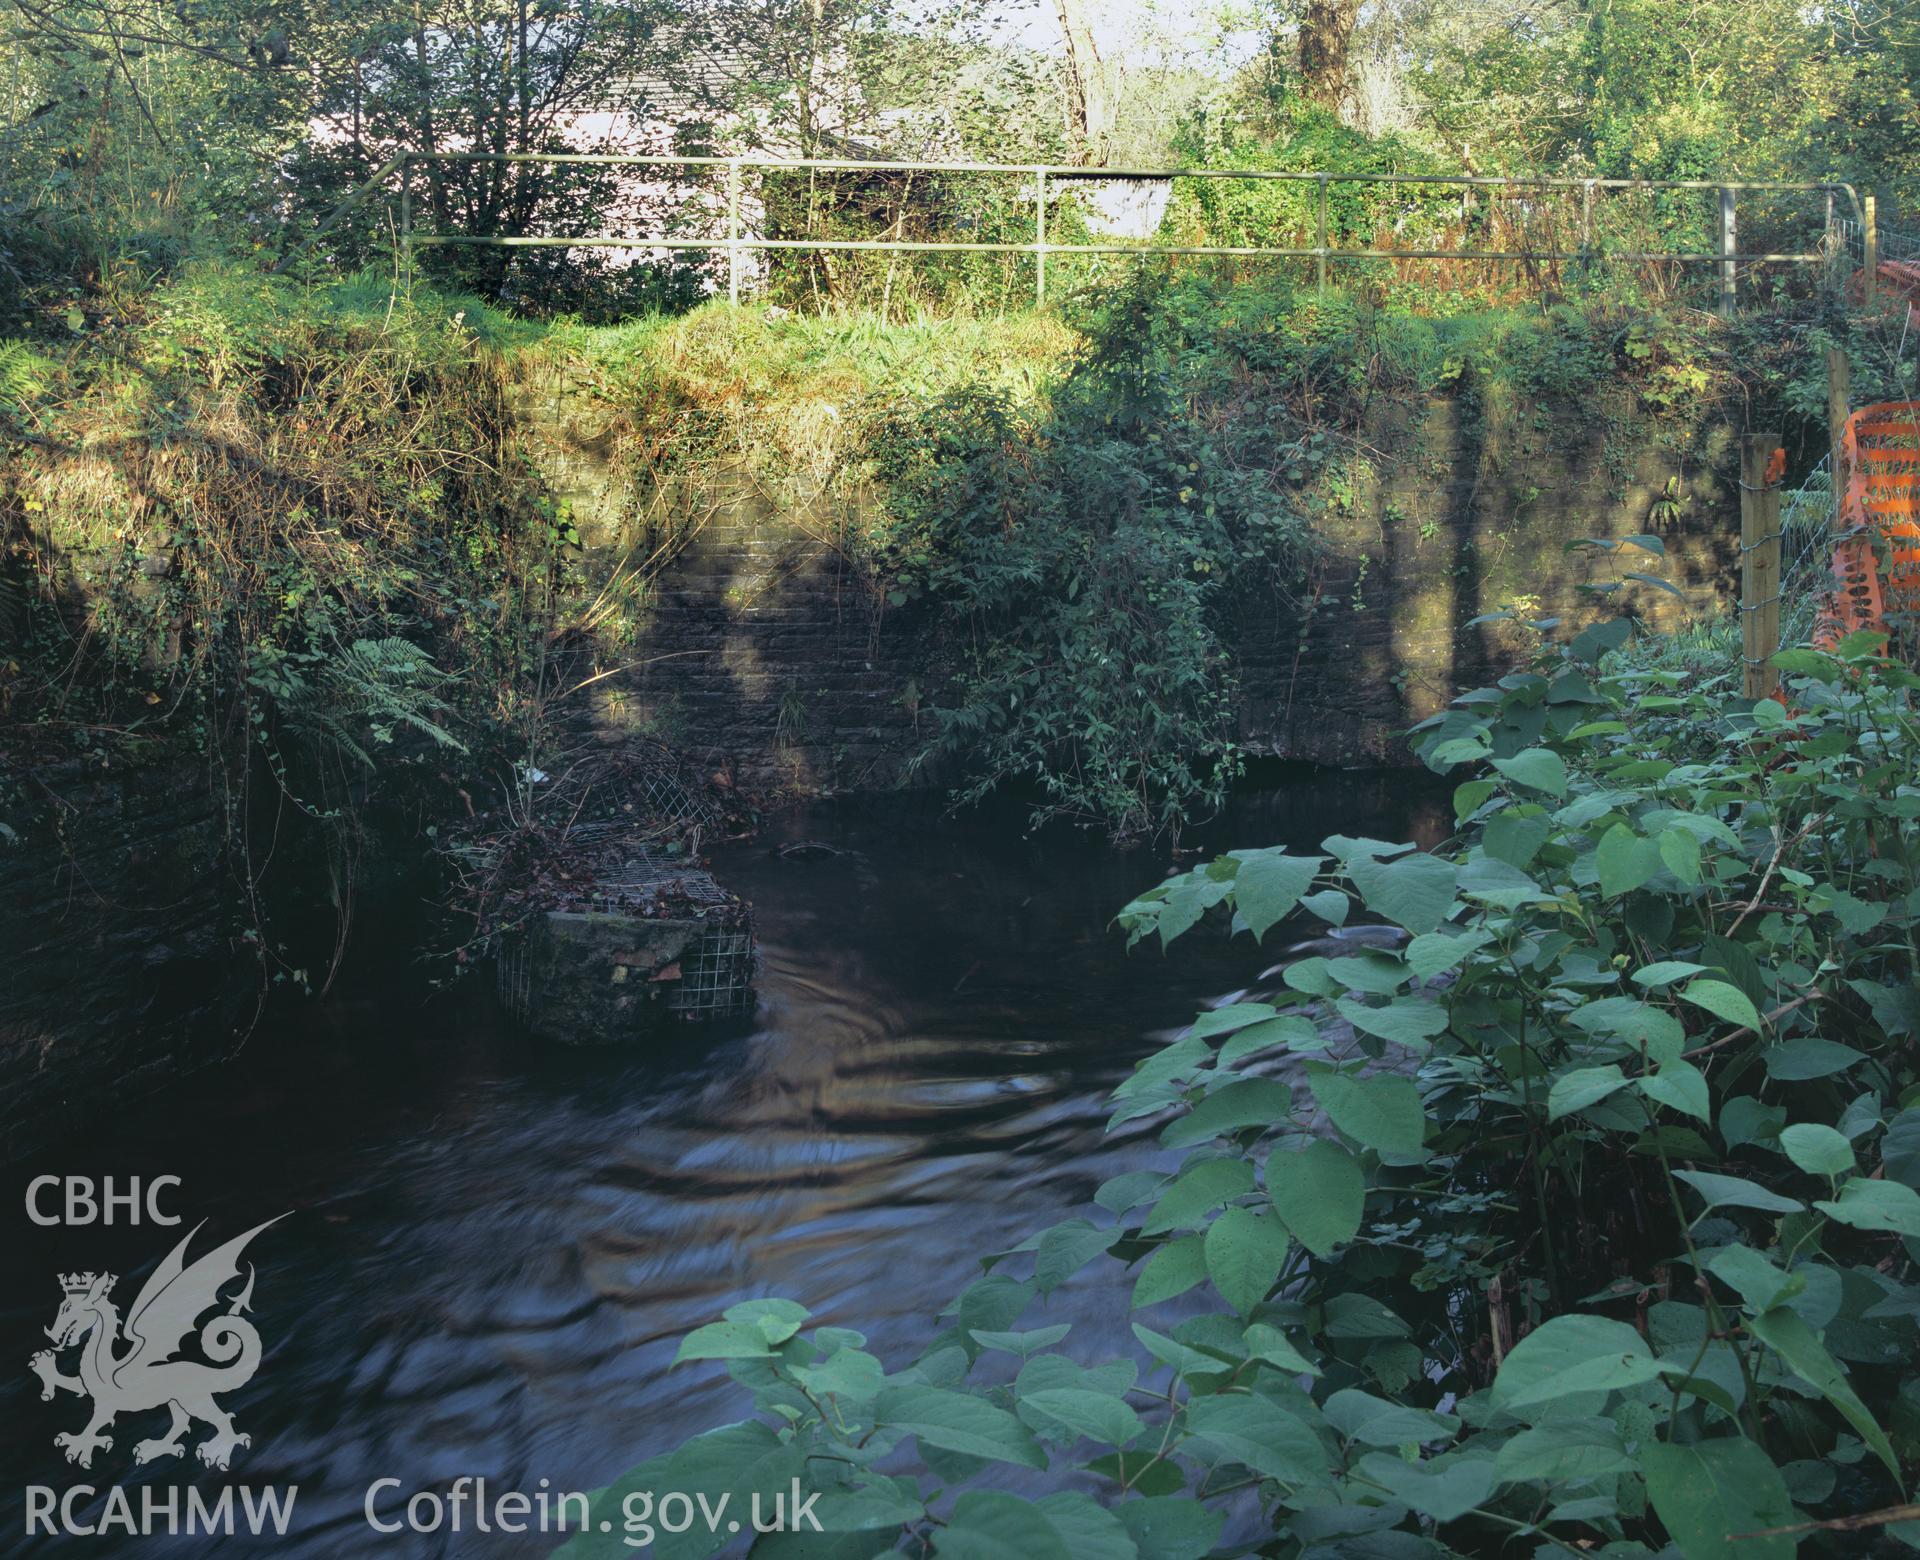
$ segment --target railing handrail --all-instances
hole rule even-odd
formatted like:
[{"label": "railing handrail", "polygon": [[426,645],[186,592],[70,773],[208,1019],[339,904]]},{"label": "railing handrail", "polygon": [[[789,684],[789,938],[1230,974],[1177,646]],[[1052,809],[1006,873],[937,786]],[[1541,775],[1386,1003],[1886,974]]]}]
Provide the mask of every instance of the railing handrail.
[{"label": "railing handrail", "polygon": [[299,244],[269,267],[269,274],[277,274],[290,262],[332,228],[339,218],[374,190],[382,185],[396,171],[404,171],[409,162],[420,154],[404,150],[391,158],[373,175],[338,204],[311,233],[304,236]]},{"label": "railing handrail", "polygon": [[710,167],[732,166],[804,170],[997,173],[1035,175],[1088,182],[1204,178],[1347,183],[1423,183],[1479,187],[1507,187],[1769,191],[1844,194],[1858,207],[1856,188],[1843,180],[1790,181],[1725,179],[1655,180],[1592,176],[1494,175],[1188,167],[1135,168],[1046,163],[1012,163],[834,158],[787,158],[763,155],[567,153],[426,152],[408,151],[398,155],[412,162],[529,163]]},{"label": "railing handrail", "polygon": [[[1036,262],[1036,297],[1045,302],[1045,259],[1050,255],[1147,255],[1300,258],[1315,259],[1323,287],[1328,261],[1364,259],[1562,261],[1602,258],[1617,262],[1712,263],[1722,267],[1722,308],[1731,309],[1734,276],[1740,263],[1816,264],[1830,258],[1823,252],[1740,252],[1734,243],[1733,198],[1737,192],[1826,193],[1828,230],[1834,228],[1834,200],[1844,199],[1867,232],[1873,221],[1853,185],[1842,180],[1659,180],[1539,175],[1496,175],[1220,168],[1111,168],[1064,164],[694,154],[427,152],[409,149],[396,154],[271,268],[278,272],[331,228],[340,217],[398,171],[401,177],[402,245],[408,264],[417,245],[517,248],[639,248],[725,251],[729,259],[729,295],[738,302],[742,253],[788,250],[1032,254]],[[1328,244],[1327,191],[1334,184],[1408,184],[1470,189],[1581,190],[1585,224],[1592,192],[1604,190],[1717,191],[1721,198],[1721,248],[1714,251],[1597,251],[1585,242],[1579,250],[1409,249],[1340,248]],[[412,230],[410,172],[414,164],[524,164],[726,169],[728,230],[725,238],[688,238],[663,235],[505,236],[417,233]],[[740,173],[744,170],[989,174],[1014,175],[1034,180],[1035,235],[1032,241],[957,241],[889,239],[776,239],[743,235],[739,219]],[[1172,180],[1179,178],[1312,184],[1319,194],[1314,246],[1104,244],[1050,243],[1045,233],[1048,183]]]}]

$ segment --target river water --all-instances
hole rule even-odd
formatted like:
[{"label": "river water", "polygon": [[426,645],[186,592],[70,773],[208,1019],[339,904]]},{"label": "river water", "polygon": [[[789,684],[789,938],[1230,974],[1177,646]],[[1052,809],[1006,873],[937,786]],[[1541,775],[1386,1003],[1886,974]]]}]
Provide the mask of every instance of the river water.
[{"label": "river water", "polygon": [[[831,1324],[859,1327],[891,1369],[908,1364],[986,1255],[1085,1209],[1106,1176],[1156,1161],[1151,1136],[1103,1137],[1105,1092],[1198,1009],[1250,984],[1276,955],[1195,932],[1175,958],[1125,949],[1111,916],[1168,868],[1164,852],[1113,853],[1075,834],[1024,840],[1006,821],[952,821],[929,798],[823,804],[776,820],[759,840],[713,851],[716,876],[755,905],[762,963],[756,1017],[728,1034],[687,1033],[640,1053],[553,1050],[516,1036],[476,980],[451,998],[353,996],[264,1027],[231,1066],[7,1172],[8,1260],[0,1277],[0,1358],[15,1361],[0,1392],[0,1545],[9,1553],[472,1555],[543,1553],[556,1539],[373,1533],[362,1512],[367,1486],[391,1477],[381,1507],[469,1475],[500,1491],[591,1490],[692,1433],[742,1416],[750,1405],[715,1366],[668,1367],[679,1338],[742,1297],[788,1295]],[[60,1301],[59,1272],[114,1270],[123,1304],[184,1230],[206,1219],[195,1253],[283,1213],[248,1251],[258,1271],[251,1310],[267,1349],[257,1376],[223,1401],[251,1442],[224,1477],[186,1459],[133,1465],[133,1441],[162,1433],[164,1412],[127,1416],[87,1471],[69,1465],[51,1437],[82,1427],[87,1405],[69,1394],[46,1403],[26,1367]],[[27,1489],[94,1486],[68,1508],[78,1523],[98,1521],[109,1485],[174,1484],[299,1486],[286,1538],[22,1538]],[[1432,843],[1446,813],[1412,775],[1297,774],[1240,800],[1204,843],[1309,847],[1333,831]],[[181,1177],[161,1203],[187,1223],[37,1228],[24,1215],[27,1183],[36,1175]],[[1077,1346],[1121,1348],[1125,1321],[1110,1263],[1050,1299],[1043,1321],[1075,1320]],[[806,838],[842,853],[780,860],[769,847]]]}]

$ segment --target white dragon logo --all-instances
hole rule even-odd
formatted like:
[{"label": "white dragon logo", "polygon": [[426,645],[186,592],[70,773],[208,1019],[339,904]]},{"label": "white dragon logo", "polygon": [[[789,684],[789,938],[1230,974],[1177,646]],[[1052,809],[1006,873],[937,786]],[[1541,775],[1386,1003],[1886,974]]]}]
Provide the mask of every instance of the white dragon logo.
[{"label": "white dragon logo", "polygon": [[[277,1219],[267,1221],[186,1265],[185,1252],[199,1226],[182,1239],[143,1286],[125,1320],[125,1352],[113,1353],[122,1330],[119,1311],[109,1298],[117,1276],[87,1272],[60,1276],[65,1297],[47,1334],[55,1348],[34,1354],[28,1365],[42,1383],[43,1402],[65,1390],[93,1400],[92,1418],[82,1431],[53,1437],[70,1461],[89,1468],[94,1451],[110,1450],[113,1440],[102,1432],[118,1415],[167,1406],[173,1419],[165,1435],[137,1442],[132,1450],[136,1463],[183,1454],[186,1433],[195,1418],[211,1426],[214,1434],[195,1448],[198,1458],[210,1467],[226,1470],[236,1449],[250,1445],[251,1437],[235,1432],[232,1418],[214,1402],[214,1394],[234,1391],[253,1377],[261,1358],[261,1339],[253,1324],[239,1314],[250,1306],[254,1277],[250,1263],[244,1288],[198,1331],[199,1346],[211,1363],[175,1358],[201,1314],[220,1303],[219,1288],[239,1276],[241,1250]],[[55,1352],[83,1343],[78,1376],[61,1375]]]}]

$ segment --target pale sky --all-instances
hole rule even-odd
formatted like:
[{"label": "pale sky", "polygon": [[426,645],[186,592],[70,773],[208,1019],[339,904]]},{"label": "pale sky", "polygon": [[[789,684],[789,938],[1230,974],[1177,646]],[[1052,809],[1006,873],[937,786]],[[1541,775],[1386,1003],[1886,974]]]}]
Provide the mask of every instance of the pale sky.
[{"label": "pale sky", "polygon": [[[1227,70],[1245,62],[1258,46],[1258,34],[1248,25],[1247,5],[1238,0],[1203,0],[1187,4],[1167,4],[1160,0],[1090,0],[1096,43],[1103,58],[1135,65],[1180,65]],[[996,40],[1050,54],[1062,53],[1062,36],[1053,0],[1008,0],[1000,8],[991,34]]]}]

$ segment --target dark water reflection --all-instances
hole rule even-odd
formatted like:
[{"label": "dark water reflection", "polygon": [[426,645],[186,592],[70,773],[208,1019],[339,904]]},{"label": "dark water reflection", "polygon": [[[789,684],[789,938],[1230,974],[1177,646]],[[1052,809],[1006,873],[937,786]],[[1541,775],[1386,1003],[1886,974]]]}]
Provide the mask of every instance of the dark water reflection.
[{"label": "dark water reflection", "polygon": [[[1165,871],[1163,855],[1110,853],[1076,836],[1023,841],[1007,826],[950,821],[928,800],[835,803],[780,820],[761,841],[715,852],[716,872],[755,904],[763,952],[760,1011],[747,1033],[682,1037],[643,1056],[538,1049],[508,1032],[478,989],[425,1008],[410,1000],[345,1000],[258,1035],[234,1067],[7,1173],[8,1264],[0,1281],[0,1359],[9,1359],[0,1445],[0,1532],[17,1548],[26,1485],[222,1483],[193,1462],[133,1467],[132,1441],[159,1432],[158,1415],[124,1420],[89,1473],[67,1465],[50,1438],[85,1421],[79,1398],[43,1404],[25,1366],[61,1298],[54,1275],[70,1268],[120,1271],[123,1303],[180,1232],[145,1228],[35,1229],[21,1211],[32,1174],[178,1174],[178,1209],[219,1240],[290,1208],[294,1216],[258,1240],[255,1315],[268,1350],[258,1376],[225,1402],[254,1444],[237,1457],[231,1483],[300,1485],[293,1529],[285,1540],[34,1540],[26,1551],[161,1554],[254,1550],[307,1555],[540,1553],[552,1540],[376,1536],[360,1516],[367,1484],[394,1476],[405,1493],[483,1474],[497,1490],[592,1489],[693,1432],[740,1416],[744,1398],[711,1367],[666,1370],[679,1337],[745,1296],[791,1295],[823,1321],[860,1328],[890,1367],[906,1364],[936,1328],[935,1313],[978,1272],[977,1260],[1084,1208],[1100,1181],[1157,1153],[1149,1137],[1103,1138],[1105,1092],[1158,1040],[1261,969],[1261,954],[1214,941],[1170,962],[1144,950],[1129,958],[1109,925],[1114,909]],[[1407,775],[1313,774],[1245,799],[1207,843],[1310,845],[1334,830],[1430,841],[1445,815],[1434,795]],[[1111,1268],[1050,1300],[1046,1320],[1077,1319],[1076,1345],[1121,1347]],[[776,861],[770,843],[825,840],[844,855]]]}]

